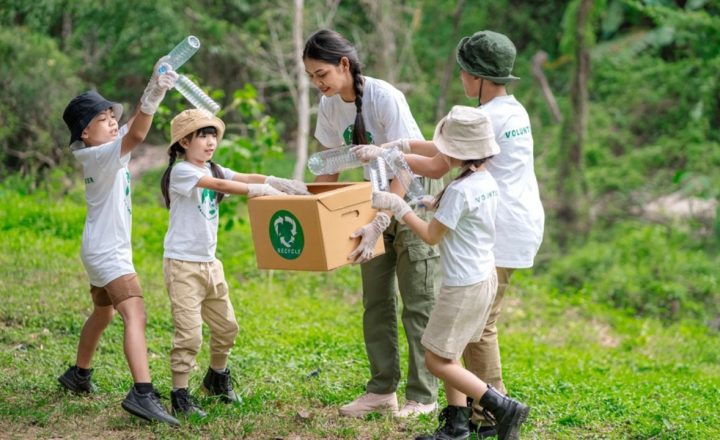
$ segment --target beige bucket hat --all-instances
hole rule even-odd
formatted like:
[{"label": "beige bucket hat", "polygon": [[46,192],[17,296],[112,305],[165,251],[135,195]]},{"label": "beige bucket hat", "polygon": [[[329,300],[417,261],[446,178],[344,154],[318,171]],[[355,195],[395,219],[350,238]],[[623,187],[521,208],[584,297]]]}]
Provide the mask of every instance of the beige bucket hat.
[{"label": "beige bucket hat", "polygon": [[460,160],[482,159],[500,153],[500,149],[495,139],[495,135],[488,115],[485,111],[478,108],[466,106],[453,106],[449,113],[437,124],[433,138],[433,142],[441,153]]},{"label": "beige bucket hat", "polygon": [[221,141],[225,130],[225,125],[222,120],[218,118],[208,111],[200,109],[189,109],[183,111],[173,118],[171,122],[171,146],[186,136],[197,131],[199,129],[206,127],[215,127],[217,131],[217,139],[218,145]]}]

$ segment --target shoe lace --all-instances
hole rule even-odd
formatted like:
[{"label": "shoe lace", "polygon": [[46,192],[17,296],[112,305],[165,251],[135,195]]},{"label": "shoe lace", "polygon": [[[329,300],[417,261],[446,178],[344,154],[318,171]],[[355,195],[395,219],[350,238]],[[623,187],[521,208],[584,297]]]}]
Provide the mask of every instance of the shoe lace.
[{"label": "shoe lace", "polygon": [[497,425],[497,421],[494,415],[490,411],[485,408],[482,409],[482,414],[487,421],[494,425]]},{"label": "shoe lace", "polygon": [[184,391],[179,391],[176,395],[176,399],[178,407],[182,409],[189,409],[198,408],[198,407],[194,399],[188,392],[183,390]]}]

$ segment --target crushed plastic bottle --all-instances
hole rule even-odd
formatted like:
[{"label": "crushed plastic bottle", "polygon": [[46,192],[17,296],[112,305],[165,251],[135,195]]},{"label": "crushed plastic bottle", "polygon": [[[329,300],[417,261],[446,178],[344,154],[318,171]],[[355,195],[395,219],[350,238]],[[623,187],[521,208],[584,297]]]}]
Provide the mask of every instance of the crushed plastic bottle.
[{"label": "crushed plastic bottle", "polygon": [[364,166],[354,153],[349,150],[355,145],[345,145],[339,147],[327,149],[313,154],[308,158],[308,169],[315,175],[322,175],[335,174],[344,170]]},{"label": "crushed plastic bottle", "polygon": [[217,113],[220,109],[220,105],[218,104],[211,98],[199,87],[187,77],[183,75],[178,75],[178,78],[175,84],[175,88],[196,108],[203,109],[213,114]]},{"label": "crushed plastic bottle", "polygon": [[385,161],[382,157],[378,157],[370,161],[369,168],[370,181],[371,183],[373,192],[385,191],[389,190],[388,180],[386,168]]},{"label": "crushed plastic bottle", "polygon": [[[169,59],[166,61],[170,66],[175,71],[192,57],[200,48],[200,41],[197,37],[190,35],[173,48],[168,54]],[[167,67],[160,66],[158,70],[159,74],[165,73]]]},{"label": "crushed plastic bottle", "polygon": [[394,175],[394,179],[399,180],[406,192],[406,195],[411,203],[415,203],[426,195],[419,178],[413,173],[404,157],[403,153],[396,148],[391,148],[384,152],[382,156],[384,160],[387,164],[390,170]]}]

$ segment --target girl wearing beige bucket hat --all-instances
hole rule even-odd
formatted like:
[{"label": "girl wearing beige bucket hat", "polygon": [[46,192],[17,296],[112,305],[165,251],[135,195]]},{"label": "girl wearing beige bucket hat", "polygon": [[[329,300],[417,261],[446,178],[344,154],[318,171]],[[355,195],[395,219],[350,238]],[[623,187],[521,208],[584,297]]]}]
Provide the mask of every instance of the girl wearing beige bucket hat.
[{"label": "girl wearing beige bucket hat", "polygon": [[[196,364],[195,358],[202,345],[202,322],[206,323],[210,330],[210,364],[202,383],[203,387],[226,403],[233,403],[241,401],[233,390],[230,372],[227,366],[229,353],[234,344],[238,329],[233,307],[230,301],[222,263],[215,257],[219,211],[218,206],[224,194],[245,194],[251,197],[287,194],[309,194],[304,183],[257,174],[238,173],[213,163],[212,158],[224,134],[225,126],[221,120],[205,110],[192,109],[181,112],[171,122],[171,144],[169,148],[169,165],[162,178],[161,187],[165,202],[170,211],[169,226],[164,242],[164,258],[163,267],[166,286],[171,304],[175,329],[170,357],[173,388],[171,400],[173,413],[185,417],[194,415],[204,418],[205,414],[190,396],[188,390],[189,377]],[[184,161],[176,163],[178,156],[184,157]]]},{"label": "girl wearing beige bucket hat", "polygon": [[437,124],[433,140],[441,156],[451,168],[462,168],[459,174],[437,197],[434,206],[438,209],[429,223],[421,219],[401,197],[387,192],[373,193],[373,207],[392,211],[397,221],[403,221],[419,236],[429,244],[439,243],[443,278],[442,285],[422,339],[425,350],[425,362],[429,370],[444,382],[448,405],[440,415],[441,424],[435,433],[417,439],[469,439],[469,421],[472,411],[467,405],[467,397],[477,400],[495,420],[497,433],[500,439],[518,439],[521,424],[528,417],[529,407],[505,396],[463,367],[459,361],[467,345],[481,339],[496,294],[498,281],[492,248],[495,242],[495,218],[499,200],[498,184],[486,168],[486,161],[500,152],[488,114],[480,109],[463,106],[454,106],[447,116]]},{"label": "girl wearing beige bucket hat", "polygon": [[[544,211],[539,194],[539,188],[534,169],[534,145],[529,115],[522,104],[506,90],[507,83],[519,79],[511,74],[516,54],[515,47],[507,36],[487,29],[462,38],[457,46],[456,58],[461,70],[460,76],[466,96],[477,100],[478,106],[488,113],[501,151],[487,166],[487,171],[497,180],[500,196],[497,214],[494,253],[499,282],[497,294],[481,340],[468,344],[463,357],[466,368],[504,393],[508,392],[503,382],[497,323],[501,310],[501,303],[514,271],[532,267],[544,235]],[[449,171],[448,166],[438,154],[438,146],[434,142],[402,139],[398,139],[380,147],[401,147],[412,170],[419,175],[438,178]],[[496,435],[494,425],[485,419],[476,400],[470,428],[481,437]],[[364,160],[369,160],[383,152],[372,144],[355,153]]]}]

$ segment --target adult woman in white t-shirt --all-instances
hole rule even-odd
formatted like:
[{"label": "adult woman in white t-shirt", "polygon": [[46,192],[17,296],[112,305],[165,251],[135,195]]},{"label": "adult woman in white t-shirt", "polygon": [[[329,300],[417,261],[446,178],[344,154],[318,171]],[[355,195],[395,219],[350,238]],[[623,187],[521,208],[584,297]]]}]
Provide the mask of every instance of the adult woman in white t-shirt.
[{"label": "adult woman in white t-shirt", "polygon": [[[391,220],[385,213],[378,213],[372,222],[353,234],[361,239],[359,246],[348,258],[362,264],[363,296],[363,328],[371,375],[364,394],[352,402],[340,408],[340,415],[361,417],[372,411],[387,410],[400,417],[434,411],[437,406],[437,379],[425,368],[420,340],[434,302],[438,261],[438,249],[424,243],[407,227]],[[344,37],[334,31],[320,30],[308,38],[303,56],[306,71],[313,83],[323,95],[319,105],[315,137],[326,149],[348,144],[384,143],[397,138],[423,139],[422,135],[401,92],[386,82],[363,75],[356,50]],[[396,277],[403,304],[402,319],[409,346],[409,362],[405,405],[398,410],[396,391],[400,378],[400,350],[398,346]],[[442,183],[424,178],[425,191],[434,195]],[[384,240],[386,253],[374,258],[373,251],[376,242],[381,236]],[[317,181],[338,181],[338,174],[317,177]]]}]

